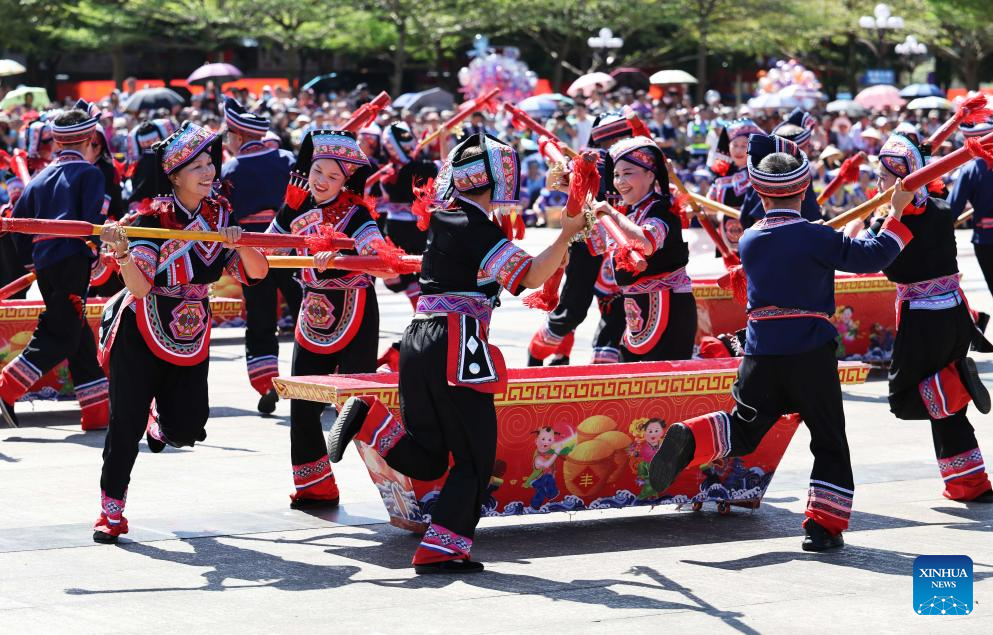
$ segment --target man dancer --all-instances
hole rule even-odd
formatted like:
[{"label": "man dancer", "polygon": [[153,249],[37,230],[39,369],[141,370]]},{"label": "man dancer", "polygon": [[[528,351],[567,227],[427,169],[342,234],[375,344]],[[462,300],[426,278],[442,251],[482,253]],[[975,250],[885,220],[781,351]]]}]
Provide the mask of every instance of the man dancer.
[{"label": "man dancer", "polygon": [[[107,379],[97,361],[95,339],[85,316],[85,302],[90,280],[91,261],[97,256],[82,239],[17,234],[18,253],[32,260],[45,305],[31,340],[22,352],[4,368],[0,376],[0,413],[10,427],[18,425],[12,404],[23,396],[37,380],[63,360],[67,359],[81,410],[82,430],[100,429],[108,426],[109,408]],[[103,221],[102,211],[105,191],[103,174],[91,162],[98,150],[91,142],[99,119],[75,108],[59,115],[53,122],[52,131],[58,154],[55,160],[31,179],[12,212],[15,218],[78,220],[99,224]]]},{"label": "man dancer", "polygon": [[752,184],[762,197],[766,217],[744,232],[739,251],[748,280],[748,320],[745,352],[732,393],[737,403],[732,413],[716,412],[671,425],[650,465],[650,481],[656,492],[664,492],[683,469],[709,463],[720,458],[750,454],[781,415],[798,412],[810,430],[814,459],[806,512],[804,550],[820,551],[843,546],[841,532],[848,527],[854,489],[834,343],[836,329],[829,320],[834,312],[834,270],[869,273],[890,265],[913,236],[898,219],[912,195],[899,188],[893,198],[893,207],[878,236],[854,240],[825,226],[812,224],[800,215],[801,201],[811,178],[808,159],[794,143],[775,137],[753,134],[749,139],[747,167]]},{"label": "man dancer", "polygon": [[[227,97],[225,103],[224,114],[227,127],[227,146],[234,156],[222,166],[222,180],[230,181],[231,191],[228,197],[232,207],[232,222],[238,224],[244,231],[265,232],[283,201],[291,170],[295,163],[293,155],[287,151],[269,148],[261,142],[269,129],[269,120],[253,113],[246,112],[237,100]],[[246,329],[245,340],[247,368],[250,382],[261,396],[257,408],[262,415],[274,412],[278,397],[271,380],[279,374],[277,327],[280,309],[277,291],[281,291],[293,316],[298,314],[302,293],[299,283],[293,278],[294,269],[273,269],[259,284],[242,286],[246,309]]]}]

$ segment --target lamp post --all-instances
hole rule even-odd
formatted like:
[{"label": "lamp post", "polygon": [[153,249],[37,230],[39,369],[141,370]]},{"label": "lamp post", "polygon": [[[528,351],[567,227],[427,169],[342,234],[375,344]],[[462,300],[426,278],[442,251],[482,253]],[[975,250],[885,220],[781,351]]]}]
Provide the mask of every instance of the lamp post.
[{"label": "lamp post", "polygon": [[907,60],[908,72],[908,84],[913,82],[913,72],[919,60],[923,60],[928,54],[928,49],[926,45],[918,41],[914,35],[908,34],[904,41],[895,46],[896,53]]},{"label": "lamp post", "polygon": [[887,31],[894,31],[904,28],[904,22],[902,16],[894,16],[889,5],[882,3],[875,6],[872,16],[865,15],[860,17],[859,26],[864,29],[875,32],[876,42],[867,42],[881,64],[884,57],[885,36]]},{"label": "lamp post", "polygon": [[614,36],[611,29],[605,27],[600,29],[597,36],[592,36],[587,39],[588,46],[594,51],[594,57],[590,72],[594,71],[600,64],[600,59],[601,53],[607,54],[606,61],[608,65],[614,62],[613,56],[607,51],[616,50],[623,46],[624,39]]}]

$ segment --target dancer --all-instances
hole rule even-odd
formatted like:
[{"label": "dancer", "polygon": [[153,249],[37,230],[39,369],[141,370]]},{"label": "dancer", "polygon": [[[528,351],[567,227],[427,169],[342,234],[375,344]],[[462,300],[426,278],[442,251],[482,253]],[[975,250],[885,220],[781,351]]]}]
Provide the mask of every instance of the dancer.
[{"label": "dancer", "polygon": [[[209,415],[208,390],[209,348],[211,317],[207,287],[225,272],[244,284],[263,279],[269,268],[264,255],[256,249],[236,245],[242,228],[230,226],[230,206],[224,198],[213,193],[212,186],[221,164],[221,140],[215,133],[187,121],[178,131],[154,147],[160,168],[154,179],[162,196],[140,209],[135,226],[220,232],[227,239],[225,243],[146,239],[128,241],[125,228],[110,223],[102,232],[119,266],[126,288],[107,304],[101,329],[101,355],[109,359],[111,419],[105,442],[101,478],[101,513],[94,526],[93,541],[112,544],[129,529],[123,513],[131,474],[143,433],[152,452],[160,452],[168,445],[175,447],[191,446],[206,438],[205,426]],[[158,415],[148,416],[154,399]]]}]

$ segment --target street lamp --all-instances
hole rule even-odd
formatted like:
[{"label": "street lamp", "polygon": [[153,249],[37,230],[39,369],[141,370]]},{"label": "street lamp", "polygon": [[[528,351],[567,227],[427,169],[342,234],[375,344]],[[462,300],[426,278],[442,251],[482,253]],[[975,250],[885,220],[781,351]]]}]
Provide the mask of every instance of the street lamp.
[{"label": "street lamp", "polygon": [[[619,37],[614,37],[611,29],[605,27],[600,29],[597,36],[589,37],[587,41],[589,47],[594,50],[594,62],[591,71],[599,66],[601,51],[606,52],[611,50],[618,49],[623,46],[623,39]],[[609,66],[614,60],[613,55],[608,55],[606,61]]]},{"label": "street lamp", "polygon": [[885,35],[888,30],[895,30],[902,29],[904,25],[903,18],[899,16],[894,16],[889,5],[882,3],[875,6],[872,16],[863,15],[859,18],[859,27],[876,33],[876,43],[863,40],[873,51],[877,60],[881,65],[884,57],[884,44]]},{"label": "street lamp", "polygon": [[926,45],[918,41],[914,35],[908,34],[904,41],[895,46],[895,52],[906,59],[908,68],[908,83],[913,82],[913,73],[918,61],[924,59],[928,54],[928,49]]}]

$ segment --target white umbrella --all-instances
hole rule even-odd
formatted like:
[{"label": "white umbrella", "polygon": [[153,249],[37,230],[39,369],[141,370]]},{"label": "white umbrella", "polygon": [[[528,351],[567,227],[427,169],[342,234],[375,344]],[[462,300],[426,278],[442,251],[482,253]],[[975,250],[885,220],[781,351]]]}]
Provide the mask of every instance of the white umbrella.
[{"label": "white umbrella", "polygon": [[685,71],[675,69],[669,70],[662,70],[655,73],[650,77],[651,84],[694,84],[699,83],[697,79]]},{"label": "white umbrella", "polygon": [[25,73],[26,69],[23,65],[14,60],[8,59],[0,59],[0,77],[10,76]]},{"label": "white umbrella", "polygon": [[930,96],[913,99],[904,107],[908,110],[952,110],[953,107],[951,102],[944,98],[936,96]]},{"label": "white umbrella", "polygon": [[599,72],[594,72],[582,76],[575,80],[569,87],[566,92],[570,97],[574,97],[581,93],[585,95],[589,95],[596,90],[608,90],[616,84],[616,80],[607,73]]},{"label": "white umbrella", "polygon": [[748,107],[752,109],[778,109],[793,108],[800,105],[799,100],[793,97],[785,97],[776,93],[763,93],[763,94],[753,98],[748,101]]}]

